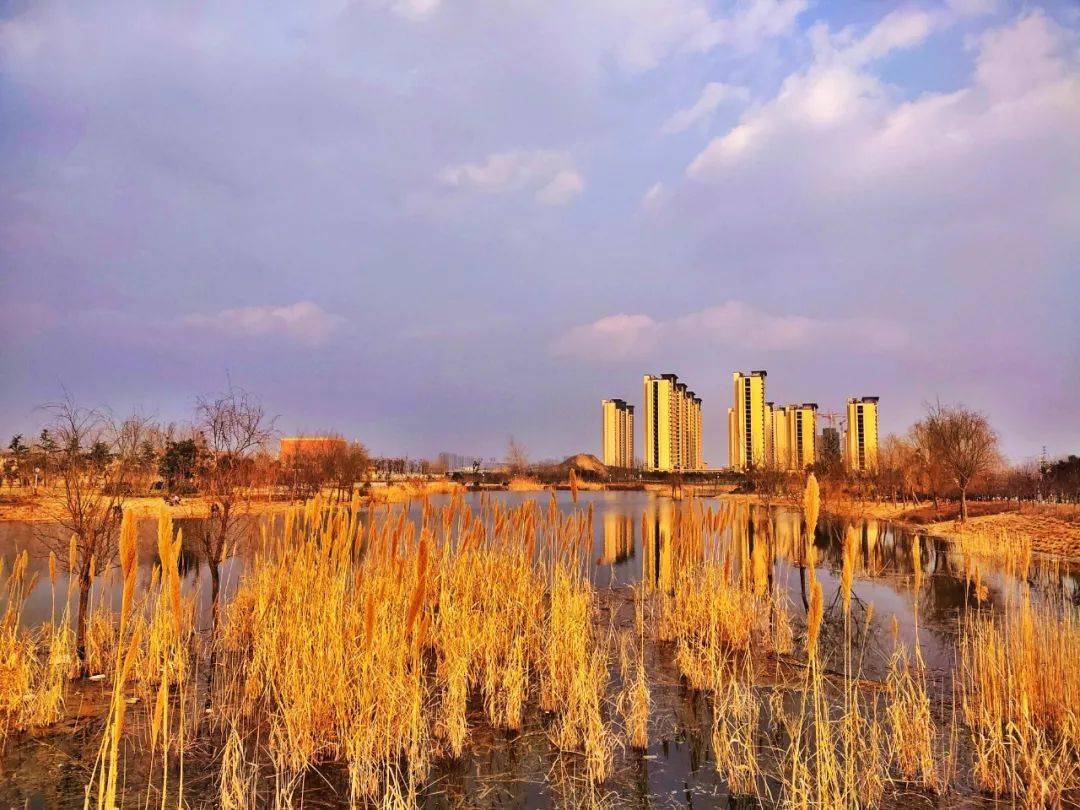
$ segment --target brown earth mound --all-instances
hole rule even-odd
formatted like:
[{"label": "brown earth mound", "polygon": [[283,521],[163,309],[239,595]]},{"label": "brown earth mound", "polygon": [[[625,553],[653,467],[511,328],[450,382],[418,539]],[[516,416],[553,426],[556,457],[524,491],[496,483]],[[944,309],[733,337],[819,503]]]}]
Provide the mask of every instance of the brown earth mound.
[{"label": "brown earth mound", "polygon": [[576,473],[594,477],[608,478],[608,468],[595,456],[591,454],[579,453],[565,459],[558,467],[560,471],[568,473],[570,469],[574,469]]}]

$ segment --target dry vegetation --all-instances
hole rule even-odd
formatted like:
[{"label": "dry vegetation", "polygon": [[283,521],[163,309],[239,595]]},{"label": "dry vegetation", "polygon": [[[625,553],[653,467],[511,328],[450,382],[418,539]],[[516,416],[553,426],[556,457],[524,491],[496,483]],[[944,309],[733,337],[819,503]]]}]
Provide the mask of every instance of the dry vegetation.
[{"label": "dry vegetation", "polygon": [[[85,806],[215,804],[228,808],[296,805],[310,775],[332,767],[342,774],[343,796],[355,806],[409,807],[420,802],[437,765],[465,757],[480,729],[543,734],[558,760],[572,763],[579,780],[563,790],[566,804],[600,803],[620,752],[639,757],[654,741],[655,693],[646,648],[666,650],[688,692],[706,699],[713,764],[732,792],[789,808],[876,806],[891,796],[979,790],[1031,808],[1066,803],[1080,791],[1080,630],[1074,608],[1040,602],[1025,591],[993,613],[973,609],[960,620],[957,675],[947,695],[934,697],[921,653],[895,638],[885,679],[864,677],[864,656],[874,611],[855,619],[852,587],[866,563],[852,537],[845,540],[836,611],[827,609],[812,537],[820,502],[814,483],[805,492],[803,531],[779,543],[766,520],[747,538],[729,533],[729,514],[691,502],[675,512],[675,522],[644,583],[632,590],[633,619],[623,628],[604,621],[590,573],[593,514],[530,501],[511,509],[483,497],[477,510],[457,496],[413,522],[402,509],[311,502],[288,513],[279,529],[264,525],[236,594],[222,608],[216,639],[196,633],[193,595],[181,593],[178,562],[182,541],[166,512],[159,517],[158,566],[147,588],[136,588],[133,518],[124,518],[119,544],[120,610],[92,607],[87,646],[91,670],[108,672],[98,753],[85,786]],[[23,555],[3,577],[4,610],[0,631],[0,740],[53,722],[64,713],[65,685],[78,669],[67,614],[34,629],[21,626],[20,609],[34,583]],[[795,610],[773,578],[779,558],[800,570],[806,582],[807,610]],[[1022,571],[1031,557],[1021,554],[1008,564]],[[911,548],[918,573],[920,545]]]}]

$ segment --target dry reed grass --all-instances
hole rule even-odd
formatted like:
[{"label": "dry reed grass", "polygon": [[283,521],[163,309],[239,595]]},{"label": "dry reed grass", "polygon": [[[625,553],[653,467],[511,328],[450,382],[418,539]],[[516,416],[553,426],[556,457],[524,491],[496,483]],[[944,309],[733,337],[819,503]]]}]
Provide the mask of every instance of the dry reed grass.
[{"label": "dry reed grass", "polygon": [[1080,789],[1080,627],[1074,607],[1035,603],[1026,591],[1019,600],[1009,602],[999,615],[976,611],[962,621],[958,686],[963,714],[969,728],[974,757],[976,783],[996,796],[1009,796],[1029,807],[1060,805],[1069,793],[1075,797]]},{"label": "dry reed grass", "polygon": [[[837,573],[838,609],[827,608],[813,537],[818,497],[811,476],[804,498],[803,532],[782,543],[767,520],[736,533],[731,513],[690,501],[671,511],[669,525],[642,520],[657,544],[643,564],[651,575],[635,590],[633,627],[616,635],[617,680],[590,574],[593,516],[588,508],[565,514],[552,501],[507,508],[485,497],[474,510],[459,496],[437,509],[423,502],[416,523],[401,508],[330,505],[317,500],[287,513],[278,529],[266,523],[232,599],[223,608],[208,687],[199,685],[193,595],[183,595],[178,571],[182,539],[164,512],[158,523],[158,565],[144,590],[135,586],[134,520],[125,519],[121,535],[120,611],[96,603],[91,616],[88,653],[96,671],[108,671],[109,705],[85,806],[113,807],[144,787],[140,804],[150,805],[150,785],[125,785],[125,743],[144,746],[161,806],[184,802],[186,760],[196,739],[213,752],[216,799],[223,807],[292,806],[302,802],[304,777],[314,766],[340,764],[354,805],[415,806],[436,762],[465,757],[480,725],[512,734],[538,725],[584,783],[565,780],[563,799],[598,806],[620,743],[639,753],[648,749],[655,696],[645,664],[647,645],[664,645],[687,687],[706,696],[712,711],[708,733],[715,766],[733,793],[788,807],[866,807],[880,805],[894,789],[944,793],[953,787],[955,727],[936,719],[918,640],[910,650],[896,639],[883,684],[865,681],[852,604],[867,561],[854,537],[845,537]],[[962,618],[955,697],[979,788],[1031,807],[1064,803],[1080,789],[1080,633],[1074,608],[1033,602],[1026,594],[997,612],[973,611]],[[28,631],[18,619],[33,582],[24,556],[3,579],[5,606],[0,632],[0,734],[61,717],[66,683],[75,666],[68,616]],[[793,654],[791,607],[772,576],[781,555],[806,568],[808,603],[802,652]],[[132,730],[129,703],[141,698],[146,718]],[[922,546],[910,547],[915,571],[921,571]],[[870,632],[871,608],[860,631],[864,644]],[[1013,570],[1027,570],[1022,551]]]}]

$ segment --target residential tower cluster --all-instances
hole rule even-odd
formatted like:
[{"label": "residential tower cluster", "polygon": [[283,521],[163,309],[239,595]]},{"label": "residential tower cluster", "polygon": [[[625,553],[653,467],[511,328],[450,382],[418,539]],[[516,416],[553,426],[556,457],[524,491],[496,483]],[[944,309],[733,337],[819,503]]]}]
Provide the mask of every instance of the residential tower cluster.
[{"label": "residential tower cluster", "polygon": [[846,419],[846,440],[841,454],[839,433],[835,427],[824,428],[818,435],[818,404],[811,402],[779,406],[766,398],[766,370],[755,370],[747,373],[733,372],[734,404],[728,409],[729,467],[741,471],[764,467],[787,471],[801,471],[821,460],[834,455],[841,456],[846,469],[852,472],[868,472],[876,469],[878,441],[878,397],[853,398],[848,400]]},{"label": "residential tower cluster", "polygon": [[[733,405],[728,410],[728,467],[739,472],[769,467],[783,471],[802,471],[819,461],[830,458],[841,459],[847,471],[861,473],[873,471],[877,466],[878,436],[878,397],[867,396],[848,399],[843,440],[834,422],[838,414],[823,414],[832,424],[819,430],[819,406],[814,401],[781,405],[766,399],[766,371],[733,372]],[[643,469],[650,471],[696,471],[708,468],[702,456],[702,400],[672,373],[643,376]],[[603,399],[602,404],[602,454],[605,465],[620,468],[636,467],[634,432],[634,406],[621,399]]]},{"label": "residential tower cluster", "polygon": [[644,444],[646,469],[657,471],[688,471],[703,469],[702,453],[701,410],[702,400],[672,373],[643,376],[645,425]]}]

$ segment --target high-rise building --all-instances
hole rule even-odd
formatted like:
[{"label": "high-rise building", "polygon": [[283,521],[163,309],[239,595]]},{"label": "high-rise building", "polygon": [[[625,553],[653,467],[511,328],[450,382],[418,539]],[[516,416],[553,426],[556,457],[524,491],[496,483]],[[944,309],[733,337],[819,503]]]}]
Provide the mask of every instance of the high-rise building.
[{"label": "high-rise building", "polygon": [[772,445],[771,462],[778,470],[801,471],[815,462],[817,458],[815,434],[817,403],[805,403],[769,408],[772,418]]},{"label": "high-rise building", "polygon": [[742,470],[763,465],[766,461],[766,436],[765,371],[759,370],[748,373],[733,372],[734,394],[734,407],[729,410],[729,466]]},{"label": "high-rise building", "polygon": [[628,468],[633,467],[634,453],[634,407],[621,399],[604,399],[602,403],[602,456],[604,464],[611,467]]},{"label": "high-rise building", "polygon": [[687,468],[693,470],[700,470],[705,468],[702,450],[702,401],[692,390],[689,394],[690,402],[690,420],[691,438],[689,445],[691,451]]},{"label": "high-rise building", "polygon": [[791,444],[791,460],[789,469],[802,471],[816,462],[816,414],[818,407],[816,403],[804,403],[800,405],[792,405],[787,409],[789,421],[788,434]]},{"label": "high-rise building", "polygon": [[788,429],[788,409],[783,406],[773,405],[769,410],[769,418],[772,423],[772,454],[769,459],[769,463],[778,470],[788,470],[791,466],[791,435]]},{"label": "high-rise building", "polygon": [[848,471],[867,472],[877,469],[878,435],[878,407],[879,397],[850,398],[847,403],[847,430],[844,459],[845,467]]},{"label": "high-rise building", "polygon": [[775,431],[774,417],[775,406],[773,402],[765,402],[764,426],[765,440],[765,465],[771,467],[776,467]]},{"label": "high-rise building", "polygon": [[645,468],[651,470],[664,471],[701,469],[704,465],[701,456],[701,400],[672,374],[644,375],[644,426]]},{"label": "high-rise building", "polygon": [[474,456],[463,455],[458,453],[446,452],[439,452],[437,459],[438,465],[448,472],[459,470],[468,470],[472,468],[474,464],[478,459]]}]

